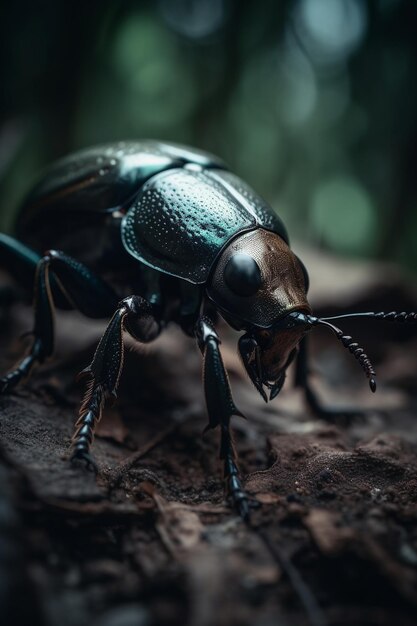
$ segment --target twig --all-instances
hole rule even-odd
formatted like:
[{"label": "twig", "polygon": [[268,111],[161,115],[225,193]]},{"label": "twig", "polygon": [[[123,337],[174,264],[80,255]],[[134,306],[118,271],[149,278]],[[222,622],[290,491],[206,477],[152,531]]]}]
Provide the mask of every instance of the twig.
[{"label": "twig", "polygon": [[135,452],[127,457],[122,463],[120,463],[114,471],[110,487],[113,488],[117,487],[124,474],[128,471],[142,458],[163,441],[168,436],[174,432],[182,424],[176,423],[171,425],[161,432],[156,435]]},{"label": "twig", "polygon": [[323,612],[311,590],[306,583],[286,553],[277,544],[272,542],[268,535],[261,529],[255,527],[248,523],[248,527],[260,537],[267,548],[270,552],[276,562],[287,576],[295,592],[299,598],[308,616],[311,626],[327,626],[328,622]]}]

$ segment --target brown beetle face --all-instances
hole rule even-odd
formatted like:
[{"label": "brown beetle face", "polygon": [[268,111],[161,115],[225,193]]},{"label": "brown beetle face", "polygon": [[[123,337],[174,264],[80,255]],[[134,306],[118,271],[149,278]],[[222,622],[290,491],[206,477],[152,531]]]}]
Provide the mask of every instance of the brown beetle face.
[{"label": "brown beetle face", "polygon": [[254,333],[255,339],[260,349],[260,358],[261,376],[265,385],[267,382],[274,383],[280,376],[282,371],[286,369],[295,356],[299,342],[304,334],[304,329],[296,328],[274,331],[259,331]]},{"label": "brown beetle face", "polygon": [[259,229],[241,235],[232,241],[219,258],[207,290],[208,295],[223,312],[226,320],[236,329],[244,329],[248,332],[239,340],[239,350],[248,373],[261,394],[265,397],[262,384],[271,389],[271,397],[275,397],[281,388],[285,377],[285,370],[296,353],[297,345],[306,331],[306,327],[300,326],[287,327],[282,322],[288,314],[295,311],[299,312],[310,313],[311,309],[306,297],[306,286],[301,264],[289,247],[279,236],[269,231]]},{"label": "brown beetle face", "polygon": [[222,252],[213,273],[207,289],[208,296],[235,321],[234,326],[242,329],[255,328],[271,328],[275,322],[286,314],[294,310],[310,312],[310,306],[306,298],[306,287],[301,264],[289,247],[278,235],[263,229],[243,233],[233,240]]},{"label": "brown beetle face", "polygon": [[246,369],[253,383],[266,402],[267,398],[264,387],[270,390],[270,399],[276,398],[284,383],[287,368],[297,354],[298,344],[307,329],[304,325],[298,325],[292,328],[276,329],[269,331],[261,331],[260,333],[246,334],[239,339],[239,352]]}]

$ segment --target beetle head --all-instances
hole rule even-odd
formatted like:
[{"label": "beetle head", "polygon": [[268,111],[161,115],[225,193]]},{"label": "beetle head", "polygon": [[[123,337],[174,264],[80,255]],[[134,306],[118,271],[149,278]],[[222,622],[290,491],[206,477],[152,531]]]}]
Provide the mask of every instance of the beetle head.
[{"label": "beetle head", "polygon": [[298,345],[304,334],[315,327],[328,328],[356,359],[367,377],[371,391],[376,392],[375,371],[369,357],[354,339],[332,323],[334,320],[363,317],[370,319],[416,323],[417,312],[366,312],[348,313],[330,317],[313,317],[306,295],[308,287],[308,275],[302,263],[278,235],[262,229],[240,234],[224,249],[219,258],[207,287],[207,295],[221,311],[225,319],[234,329],[247,331],[239,340],[239,351],[250,378],[264,399],[268,400],[264,387],[270,390],[270,400],[277,396],[283,385],[287,368],[297,353]]},{"label": "beetle head", "polygon": [[[234,328],[247,331],[239,340],[239,351],[249,376],[262,396],[266,399],[264,386],[269,387],[271,399],[278,394],[284,382],[286,369],[296,354],[298,344],[308,327],[297,315],[288,317],[290,313],[310,313],[311,309],[306,297],[308,279],[304,267],[280,236],[264,229],[258,229],[239,235],[225,248],[219,258],[207,288],[208,296],[222,312],[225,319]],[[298,323],[294,323],[297,316]]]}]

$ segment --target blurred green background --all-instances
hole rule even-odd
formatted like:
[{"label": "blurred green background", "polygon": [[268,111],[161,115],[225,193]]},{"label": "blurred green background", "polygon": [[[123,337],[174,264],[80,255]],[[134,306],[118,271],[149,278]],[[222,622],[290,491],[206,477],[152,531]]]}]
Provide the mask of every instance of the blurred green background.
[{"label": "blurred green background", "polygon": [[20,200],[47,163],[75,149],[97,143],[130,138],[159,138],[198,146],[218,154],[283,216],[293,237],[341,254],[395,260],[417,272],[417,175],[417,92],[416,69],[417,41],[417,2],[411,0],[170,0],[140,1],[90,0],[83,2],[42,1],[2,3],[0,10],[1,81],[0,98],[0,229],[10,230]]}]

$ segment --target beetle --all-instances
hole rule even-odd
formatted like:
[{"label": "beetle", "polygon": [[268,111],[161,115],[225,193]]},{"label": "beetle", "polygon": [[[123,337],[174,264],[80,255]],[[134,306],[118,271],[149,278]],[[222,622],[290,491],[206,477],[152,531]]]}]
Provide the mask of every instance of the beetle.
[{"label": "beetle", "polygon": [[[334,319],[313,317],[307,297],[309,279],[306,268],[291,249],[284,222],[246,183],[229,171],[221,159],[202,151],[171,143],[149,140],[118,142],[81,150],[59,161],[46,172],[24,202],[16,220],[16,237],[0,234],[0,262],[24,288],[34,289],[34,322],[32,346],[20,363],[0,380],[0,392],[7,393],[54,353],[53,308],[77,309],[90,318],[111,318],[90,364],[82,373],[90,379],[75,427],[71,459],[84,461],[89,468],[98,469],[89,449],[106,400],[116,394],[123,363],[123,331],[144,344],[153,341],[170,322],[178,324],[185,333],[195,338],[203,357],[203,380],[210,428],[221,427],[220,457],[223,461],[227,493],[242,518],[248,519],[250,503],[242,485],[230,428],[231,416],[242,414],[235,405],[221,355],[216,322],[219,313],[232,328],[243,332],[237,346],[248,376],[265,401],[275,398],[282,388],[288,366],[297,357],[296,384],[304,388],[306,400],[315,413],[332,420],[332,411],[322,408],[309,384],[307,373],[307,333],[317,325],[328,326],[358,360],[375,391],[375,372],[364,350],[330,321]],[[417,313],[368,313],[356,315],[399,321],[416,321]]]}]

